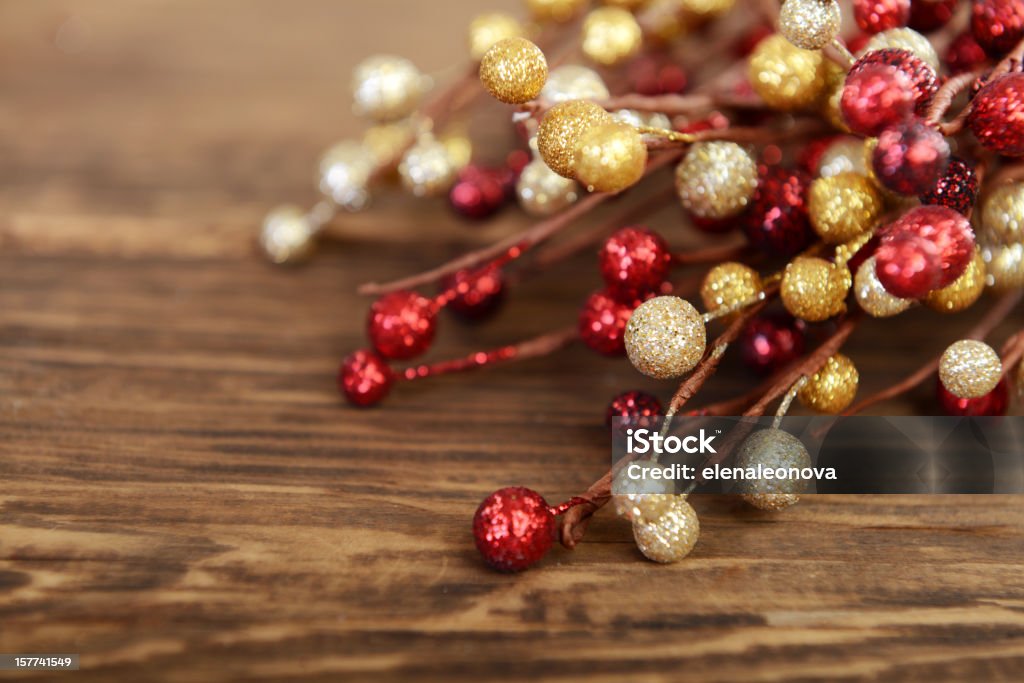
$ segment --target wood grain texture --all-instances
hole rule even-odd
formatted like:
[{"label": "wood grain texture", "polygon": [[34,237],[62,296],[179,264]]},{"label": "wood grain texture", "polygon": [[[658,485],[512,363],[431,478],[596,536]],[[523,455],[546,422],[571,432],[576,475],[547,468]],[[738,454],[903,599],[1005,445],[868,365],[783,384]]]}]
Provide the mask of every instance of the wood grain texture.
[{"label": "wood grain texture", "polygon": [[[285,272],[266,267],[252,251],[253,226],[277,200],[312,201],[309,177],[318,150],[357,126],[347,111],[346,71],[358,57],[379,49],[407,53],[430,71],[458,61],[461,42],[450,38],[476,10],[465,0],[429,2],[242,1],[37,0],[0,5],[0,476],[0,652],[79,652],[82,672],[23,676],[31,680],[127,681],[682,680],[1019,680],[1024,668],[1024,501],[1015,497],[816,497],[776,517],[753,512],[722,496],[695,500],[704,532],[692,557],[678,566],[655,566],[638,555],[626,524],[605,513],[576,552],[555,549],[541,567],[518,576],[497,575],[480,566],[468,525],[479,499],[501,485],[535,487],[554,502],[581,490],[604,470],[609,457],[600,415],[613,392],[636,385],[669,396],[672,387],[640,380],[624,361],[605,361],[576,348],[514,367],[400,388],[381,411],[356,411],[341,405],[332,382],[340,356],[361,344],[366,302],[353,296],[356,283],[411,273],[524,224],[513,212],[482,232],[455,223],[442,208],[386,195],[375,212],[338,223],[330,244],[307,269]],[[497,321],[471,330],[445,318],[436,358],[515,340],[565,324],[597,278],[591,259],[583,258],[522,286]],[[859,330],[849,347],[870,390],[913,368],[970,323],[920,312]],[[729,397],[751,381],[728,357],[707,398]],[[929,411],[931,387],[880,411]]]}]

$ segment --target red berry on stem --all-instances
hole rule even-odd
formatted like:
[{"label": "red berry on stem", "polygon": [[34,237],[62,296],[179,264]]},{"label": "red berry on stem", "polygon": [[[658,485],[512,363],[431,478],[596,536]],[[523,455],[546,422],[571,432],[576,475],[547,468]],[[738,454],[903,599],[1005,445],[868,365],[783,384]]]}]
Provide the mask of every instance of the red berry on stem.
[{"label": "red berry on stem", "polygon": [[1024,4],[1019,0],[973,0],[971,10],[971,30],[979,45],[993,58],[999,58],[1012,49],[1024,36]]},{"label": "red berry on stem", "polygon": [[916,92],[909,77],[897,67],[881,64],[867,64],[847,75],[840,101],[840,107],[843,118],[851,130],[866,136],[876,136],[885,129],[903,122],[912,115],[916,102]]},{"label": "red berry on stem", "polygon": [[939,287],[940,271],[938,251],[935,245],[928,240],[914,235],[898,233],[884,237],[876,253],[876,274],[886,291],[895,296],[902,298],[921,298],[931,291]]},{"label": "red berry on stem", "polygon": [[346,357],[340,366],[337,378],[338,387],[341,392],[352,404],[363,407],[374,405],[387,396],[394,380],[394,374],[384,359],[371,350],[358,350]]},{"label": "red berry on stem", "polygon": [[511,173],[508,168],[492,169],[470,165],[461,171],[458,182],[451,188],[449,195],[450,204],[457,213],[469,219],[480,220],[490,217],[502,207],[507,198],[507,178]]},{"label": "red berry on stem", "polygon": [[681,67],[666,56],[650,55],[644,55],[635,60],[630,64],[628,72],[630,81],[636,93],[646,96],[654,96],[670,94],[680,94],[684,92],[688,83],[687,75]]},{"label": "red berry on stem", "polygon": [[922,204],[944,206],[967,216],[973,208],[978,190],[978,181],[973,167],[959,157],[952,157],[945,173],[941,176],[933,187],[919,197]]},{"label": "red berry on stem", "polygon": [[579,332],[581,339],[587,347],[604,355],[617,356],[625,353],[624,338],[625,327],[638,301],[627,304],[618,300],[607,291],[599,291],[589,296],[579,314]]},{"label": "red berry on stem", "polygon": [[390,359],[407,359],[419,355],[428,349],[433,340],[436,330],[436,307],[433,301],[411,291],[398,291],[384,295],[372,304],[367,321],[368,335],[373,346],[382,357]]},{"label": "red berry on stem", "polygon": [[937,382],[937,394],[939,403],[944,413],[951,416],[975,417],[988,416],[1002,416],[1006,414],[1009,401],[1009,394],[1006,380],[1003,378],[992,391],[978,398],[959,398],[943,386],[941,380]]},{"label": "red berry on stem", "polygon": [[473,533],[476,546],[488,565],[500,571],[514,572],[523,570],[540,560],[553,545],[556,527],[554,514],[542,496],[526,487],[508,487],[496,491],[483,500],[475,513],[473,521]]},{"label": "red berry on stem", "polygon": [[876,274],[886,290],[895,296],[903,298],[920,298],[932,290],[949,285],[963,273],[973,256],[974,234],[966,218],[953,210],[942,206],[920,206],[910,210],[886,229],[876,254]]},{"label": "red berry on stem", "polygon": [[668,276],[671,264],[671,254],[665,240],[656,232],[644,226],[631,226],[620,229],[606,240],[598,255],[599,269],[608,288],[619,300],[631,302],[659,289]]},{"label": "red berry on stem", "polygon": [[741,357],[746,366],[758,374],[769,374],[785,366],[803,355],[805,344],[805,335],[799,322],[790,316],[782,314],[772,314],[755,318],[745,328],[739,341]]},{"label": "red berry on stem", "polygon": [[911,11],[911,0],[853,0],[854,18],[859,28],[868,33],[875,34],[890,29],[905,26],[910,17]]},{"label": "red berry on stem", "polygon": [[504,284],[501,269],[488,267],[483,269],[464,269],[443,278],[440,284],[441,290],[454,293],[448,305],[451,310],[464,318],[471,320],[483,319],[496,311],[504,299]]},{"label": "red berry on stem", "polygon": [[1007,73],[984,86],[973,99],[967,122],[971,130],[982,146],[991,151],[1006,156],[1024,156],[1024,73]]},{"label": "red berry on stem", "polygon": [[943,135],[936,130],[917,120],[907,125],[888,129],[882,132],[873,151],[872,164],[876,177],[886,188],[901,194],[914,195],[929,191],[946,170],[949,162],[950,148]]},{"label": "red berry on stem", "polygon": [[910,80],[914,93],[914,104],[916,113],[922,115],[926,112],[938,88],[936,71],[926,62],[908,50],[897,48],[885,48],[871,51],[860,58],[851,68],[850,74],[855,73],[874,65],[885,65],[894,67]]},{"label": "red berry on stem", "polygon": [[654,418],[663,414],[663,407],[660,401],[653,395],[640,391],[626,391],[614,397],[606,410],[606,425],[611,427],[613,418],[625,418],[630,420],[630,425],[649,428],[654,424]]},{"label": "red berry on stem", "polygon": [[812,236],[806,205],[806,192],[810,182],[810,176],[802,170],[773,166],[762,168],[760,179],[747,211],[742,218],[745,232],[751,244],[758,249],[774,256],[788,257],[800,252],[810,243]]},{"label": "red berry on stem", "polygon": [[975,70],[986,61],[987,57],[983,49],[974,38],[971,32],[965,31],[956,37],[949,45],[943,59],[951,75]]},{"label": "red berry on stem", "polygon": [[919,32],[926,33],[946,25],[952,17],[959,0],[913,0],[908,25],[911,28]]}]

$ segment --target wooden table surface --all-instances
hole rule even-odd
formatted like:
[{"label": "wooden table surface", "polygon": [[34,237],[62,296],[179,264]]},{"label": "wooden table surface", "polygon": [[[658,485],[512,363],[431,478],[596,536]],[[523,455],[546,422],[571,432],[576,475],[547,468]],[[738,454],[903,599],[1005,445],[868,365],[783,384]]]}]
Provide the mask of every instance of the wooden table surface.
[{"label": "wooden table surface", "polygon": [[[673,387],[640,380],[624,360],[604,360],[578,348],[513,367],[401,387],[380,410],[356,411],[341,404],[333,383],[338,360],[362,343],[366,302],[353,294],[356,283],[418,270],[527,223],[513,211],[491,228],[466,228],[437,203],[417,204],[386,192],[373,212],[338,222],[326,247],[307,268],[284,272],[265,265],[254,252],[252,234],[265,210],[279,201],[312,202],[311,170],[320,149],[358,128],[349,111],[348,72],[357,58],[375,51],[403,52],[443,78],[462,56],[462,31],[476,4],[467,0],[353,2],[250,0],[35,0],[0,4],[0,569],[0,652],[80,652],[83,669],[76,674],[41,673],[25,679],[101,681],[572,680],[987,680],[1024,677],[1024,500],[1012,497],[817,497],[775,517],[753,512],[722,496],[695,499],[703,530],[694,555],[676,566],[656,566],[639,556],[626,523],[602,513],[577,551],[554,550],[541,566],[515,577],[486,570],[472,545],[469,521],[480,498],[501,485],[526,484],[556,502],[580,491],[606,468],[608,455],[601,414],[610,395],[628,387],[647,387],[667,396]],[[434,358],[512,341],[571,322],[581,297],[599,283],[591,257],[584,257],[519,287],[499,319],[470,329],[445,318]],[[849,345],[870,390],[916,366],[971,322],[915,312],[898,321],[866,324]],[[751,381],[729,360],[707,396],[732,395]],[[930,411],[930,387],[882,412]],[[679,215],[668,211],[659,224],[671,230]]]}]

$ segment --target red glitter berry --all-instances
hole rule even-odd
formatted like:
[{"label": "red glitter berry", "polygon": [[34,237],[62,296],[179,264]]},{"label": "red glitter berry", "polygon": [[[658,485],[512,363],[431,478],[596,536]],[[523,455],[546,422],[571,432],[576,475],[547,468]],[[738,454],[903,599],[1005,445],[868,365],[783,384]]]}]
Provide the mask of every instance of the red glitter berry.
[{"label": "red glitter berry", "polygon": [[931,189],[919,196],[922,204],[944,206],[964,215],[968,216],[974,205],[978,190],[978,181],[973,167],[959,157],[952,157],[946,171]]},{"label": "red glitter berry", "polygon": [[974,98],[968,118],[968,125],[982,146],[991,151],[1006,156],[1024,156],[1024,73],[1009,73],[999,77],[982,88]]},{"label": "red glitter berry", "polygon": [[656,232],[644,226],[632,226],[620,229],[606,240],[598,255],[598,263],[601,274],[611,293],[621,301],[631,302],[659,289],[668,276],[671,264],[671,254],[665,240]]},{"label": "red glitter berry", "polygon": [[954,395],[943,385],[941,381],[937,382],[937,395],[938,401],[944,413],[950,416],[976,417],[987,416],[998,417],[1006,414],[1009,402],[1009,394],[1007,384],[1004,377],[989,394],[976,398],[961,398]]},{"label": "red glitter berry", "polygon": [[911,0],[853,0],[854,18],[860,29],[868,33],[875,34],[890,29],[905,26],[911,14]]},{"label": "red glitter berry", "polygon": [[633,90],[640,95],[653,96],[683,93],[688,85],[688,79],[684,69],[666,56],[646,55],[634,61],[629,68],[629,79],[633,86]]},{"label": "red glitter berry", "polygon": [[400,291],[387,294],[374,302],[370,309],[367,322],[368,335],[374,347],[381,356],[390,359],[407,359],[419,355],[428,349],[433,340],[436,330],[436,306],[434,302],[413,291]]},{"label": "red glitter berry", "polygon": [[806,205],[806,192],[811,180],[808,174],[798,169],[788,169],[780,166],[762,167],[758,186],[742,219],[747,238],[754,247],[772,256],[789,257],[801,251],[811,242],[812,236]]},{"label": "red glitter berry", "polygon": [[876,136],[887,128],[902,123],[911,116],[916,105],[916,91],[910,78],[901,70],[891,65],[879,64],[865,64],[860,68],[851,71],[846,79],[840,101],[840,109],[844,120],[852,131],[868,136]]},{"label": "red glitter berry", "polygon": [[440,284],[441,290],[448,293],[451,297],[448,308],[465,319],[476,320],[483,319],[497,311],[504,299],[504,282],[500,269],[494,268],[475,269],[463,269],[442,279]]},{"label": "red glitter berry", "polygon": [[358,350],[346,357],[339,368],[337,382],[339,390],[352,404],[362,407],[374,405],[387,396],[394,380],[394,374],[384,359],[371,350]]},{"label": "red glitter berry", "polygon": [[504,204],[507,198],[507,178],[512,172],[506,168],[487,168],[471,165],[460,171],[459,180],[450,190],[449,199],[452,208],[460,215],[473,220],[483,220],[495,214]]},{"label": "red glitter berry", "polygon": [[611,428],[614,418],[623,418],[627,420],[630,426],[645,428],[651,428],[655,422],[655,418],[663,414],[663,407],[660,401],[652,395],[641,391],[626,391],[614,397],[606,409],[606,425]]},{"label": "red glitter berry", "polygon": [[1024,3],[1019,0],[973,0],[971,10],[971,30],[979,45],[993,58],[999,58],[1012,49],[1024,36]]},{"label": "red glitter berry", "polygon": [[476,546],[487,564],[497,570],[511,572],[523,570],[540,560],[553,545],[556,527],[554,513],[541,495],[531,490],[521,487],[510,487],[497,490],[482,501],[475,514],[473,521],[473,533]]},{"label": "red glitter berry", "polygon": [[885,130],[880,134],[872,155],[872,165],[876,176],[884,187],[901,194],[914,195],[925,192],[932,188],[948,166],[950,154],[949,145],[942,134],[919,121],[914,121],[908,125]]},{"label": "red glitter berry", "polygon": [[769,374],[785,366],[803,355],[805,344],[805,337],[802,324],[790,316],[783,314],[772,314],[755,318],[746,326],[739,341],[741,357],[746,366],[758,374]]},{"label": "red glitter berry", "polygon": [[949,285],[963,273],[973,256],[975,240],[973,232],[966,218],[953,210],[942,206],[919,206],[908,211],[884,231],[876,256],[876,273],[884,288],[893,295],[904,298],[920,298],[932,290]]},{"label": "red glitter berry", "polygon": [[965,31],[957,36],[949,45],[943,59],[951,75],[955,75],[961,73],[974,70],[986,61],[987,57],[984,50],[977,42],[971,32]]},{"label": "red glitter berry", "polygon": [[947,24],[951,19],[959,0],[914,0],[911,4],[910,17],[908,23],[909,27],[919,32],[925,33],[933,31]]},{"label": "red glitter berry", "polygon": [[615,298],[607,290],[597,292],[589,296],[580,312],[578,326],[581,339],[587,347],[604,355],[617,356],[625,354],[624,337],[625,328],[637,302],[623,303]]},{"label": "red glitter berry", "polygon": [[859,59],[851,68],[851,74],[874,65],[886,65],[894,67],[901,71],[911,82],[914,92],[914,100],[915,112],[919,115],[923,115],[926,111],[938,88],[936,71],[928,64],[908,50],[896,48],[886,48],[871,51]]}]

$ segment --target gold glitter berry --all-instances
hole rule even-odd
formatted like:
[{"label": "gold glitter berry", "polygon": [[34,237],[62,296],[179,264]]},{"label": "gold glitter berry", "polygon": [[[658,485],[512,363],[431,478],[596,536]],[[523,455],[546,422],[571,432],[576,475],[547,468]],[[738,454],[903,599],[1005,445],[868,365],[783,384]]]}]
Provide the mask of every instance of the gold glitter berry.
[{"label": "gold glitter berry", "polygon": [[583,132],[577,148],[574,165],[576,178],[591,191],[606,192],[619,192],[636,184],[643,176],[648,157],[647,148],[639,132],[633,126],[618,122],[609,122],[596,125]]},{"label": "gold glitter berry", "polygon": [[756,164],[748,152],[737,143],[715,141],[694,144],[676,170],[676,189],[683,207],[700,218],[717,219],[725,218],[738,214],[745,208],[757,187],[758,177]]},{"label": "gold glitter berry", "polygon": [[810,377],[798,393],[801,403],[807,408],[826,414],[839,414],[851,404],[856,394],[859,380],[859,374],[852,360],[843,354],[835,354],[828,359],[820,370]]},{"label": "gold glitter berry", "polygon": [[999,186],[992,190],[984,202],[981,213],[981,238],[988,244],[1010,245],[1024,242],[1024,182],[1014,182]]},{"label": "gold glitter berry", "polygon": [[[757,468],[759,465],[766,469],[791,468],[803,469],[811,466],[811,459],[803,443],[798,438],[775,427],[755,432],[746,438],[737,452],[735,466],[741,468]],[[738,482],[738,489],[744,494],[796,494],[805,490],[807,481],[797,478],[766,478],[764,479],[743,479]]]},{"label": "gold glitter berry", "polygon": [[882,197],[871,182],[865,176],[850,172],[846,172],[830,177],[822,177],[813,181],[808,191],[808,213],[815,232],[828,244],[840,244],[850,241],[871,230],[884,208]]},{"label": "gold glitter berry", "polygon": [[810,322],[819,322],[845,311],[845,299],[852,283],[849,269],[844,265],[833,264],[819,257],[799,256],[789,263],[784,271],[780,291],[781,298],[786,309],[794,316]]},{"label": "gold glitter berry", "polygon": [[985,288],[986,269],[981,250],[976,247],[972,258],[963,274],[947,287],[931,291],[923,301],[931,309],[945,313],[955,313],[966,309],[973,305],[981,296]]},{"label": "gold glitter berry", "polygon": [[706,328],[702,316],[688,301],[674,296],[661,296],[646,301],[633,312],[627,324],[624,339],[628,357],[635,368],[645,375],[660,379],[666,379],[678,377],[692,370],[704,355],[706,348]]},{"label": "gold glitter berry", "polygon": [[[744,264],[736,262],[726,262],[713,267],[705,276],[701,289],[701,297],[705,307],[710,313],[723,308],[730,308],[752,300],[763,290],[763,283],[758,272]],[[734,318],[738,313],[728,314],[725,319]]]},{"label": "gold glitter berry", "polygon": [[513,37],[497,41],[483,56],[480,63],[479,75],[481,82],[494,98],[508,104],[521,104],[536,98],[540,93],[547,79],[548,69],[543,52],[532,41],[519,37]]},{"label": "gold glitter berry", "polygon": [[876,273],[876,258],[872,256],[864,261],[857,270],[853,286],[855,296],[861,308],[870,315],[877,318],[891,317],[905,311],[913,304],[912,300],[894,296],[887,291],[879,280]]},{"label": "gold glitter berry", "polygon": [[818,50],[829,44],[840,30],[841,14],[837,0],[785,0],[781,8],[778,21],[780,32],[796,47],[807,50]]},{"label": "gold glitter berry", "polygon": [[782,110],[792,110],[810,107],[818,102],[825,85],[824,59],[820,51],[804,50],[794,46],[783,35],[775,34],[760,41],[751,56],[749,66],[749,80],[756,93],[771,107]]},{"label": "gold glitter berry", "polygon": [[611,117],[603,108],[592,102],[585,100],[571,100],[554,105],[546,112],[539,126],[537,136],[538,149],[545,162],[554,171],[565,178],[575,178],[575,157],[579,142],[585,132],[595,125],[611,121]]},{"label": "gold glitter berry", "polygon": [[940,380],[945,388],[959,398],[980,398],[993,390],[1002,376],[1002,365],[999,356],[989,345],[977,340],[959,340],[948,347],[940,357],[939,372]]},{"label": "gold glitter berry", "polygon": [[698,540],[700,529],[698,517],[690,504],[682,496],[674,496],[670,507],[666,510],[655,521],[639,520],[633,522],[634,539],[640,551],[650,560],[661,563],[671,563],[680,561],[690,553]]},{"label": "gold glitter berry", "polygon": [[583,23],[582,32],[582,51],[593,61],[604,66],[612,66],[622,62],[637,53],[641,46],[643,34],[641,28],[633,14],[625,9],[614,7],[601,7],[590,12]]}]

